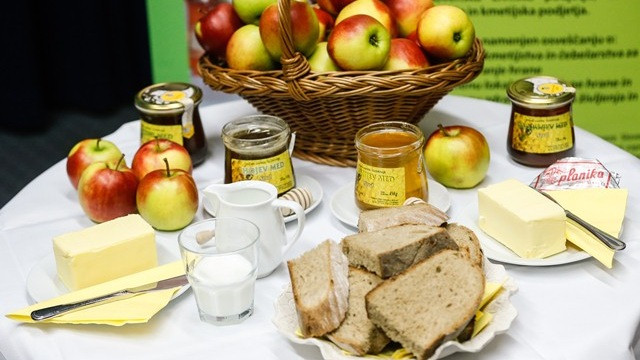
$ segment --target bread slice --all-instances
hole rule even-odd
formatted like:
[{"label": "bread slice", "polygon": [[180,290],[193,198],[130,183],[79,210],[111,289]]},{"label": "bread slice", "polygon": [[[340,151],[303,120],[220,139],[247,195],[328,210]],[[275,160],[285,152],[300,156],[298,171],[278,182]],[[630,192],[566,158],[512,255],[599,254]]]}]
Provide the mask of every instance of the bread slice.
[{"label": "bread slice", "polygon": [[345,319],[336,330],[326,335],[330,340],[340,347],[354,354],[363,355],[368,353],[373,354],[379,353],[390,341],[388,337],[376,326],[370,321],[367,315],[365,305],[365,295],[383,281],[381,278],[365,270],[353,267],[349,267],[349,305]]},{"label": "bread slice", "polygon": [[347,311],[349,287],[348,278],[348,261],[337,243],[329,239],[303,254],[299,257],[287,262],[299,324],[301,332],[305,337],[320,336],[336,329],[344,319]]},{"label": "bread slice", "polygon": [[369,232],[400,225],[413,224],[422,224],[436,226],[440,226],[446,223],[449,219],[448,215],[432,205],[425,203],[415,203],[417,204],[395,207],[390,207],[364,211],[359,214],[358,227],[359,232]]},{"label": "bread slice", "polygon": [[412,265],[444,249],[458,249],[458,247],[445,228],[426,225],[406,225],[393,227],[371,232],[353,234],[345,237],[341,242],[343,251],[349,260],[350,265],[363,267],[383,278],[388,278],[403,271]]},{"label": "bread slice", "polygon": [[446,228],[449,234],[456,243],[462,252],[466,253],[475,264],[482,268],[483,266],[483,252],[478,238],[472,230],[462,225],[454,223],[446,224]]},{"label": "bread slice", "polygon": [[454,339],[476,313],[484,292],[485,277],[482,270],[470,261],[467,256],[458,251],[444,250],[413,266],[403,273],[384,282],[366,295],[366,307],[368,315],[372,322],[378,326],[393,340],[398,342],[420,360],[429,358],[441,343],[450,338]]}]

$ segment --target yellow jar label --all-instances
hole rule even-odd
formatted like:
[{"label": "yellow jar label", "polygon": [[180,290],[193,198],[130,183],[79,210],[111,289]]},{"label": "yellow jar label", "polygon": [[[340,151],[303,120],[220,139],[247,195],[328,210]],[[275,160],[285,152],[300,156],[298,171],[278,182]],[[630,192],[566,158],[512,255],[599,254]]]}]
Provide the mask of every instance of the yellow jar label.
[{"label": "yellow jar label", "polygon": [[272,157],[261,159],[253,160],[231,159],[231,181],[234,182],[245,180],[256,180],[268,182],[275,186],[278,190],[279,195],[291,189],[295,186],[295,182],[291,162],[288,151],[285,151],[280,154]]},{"label": "yellow jar label", "polygon": [[572,124],[571,115],[569,111],[558,115],[545,117],[524,115],[516,112],[514,115],[514,120],[512,140],[512,145],[513,149],[529,153],[543,154],[560,152],[569,149],[573,147]]},{"label": "yellow jar label", "polygon": [[402,205],[405,199],[405,167],[391,168],[381,168],[368,165],[361,162],[357,162],[355,191],[357,199],[363,203],[378,207],[389,207]]},{"label": "yellow jar label", "polygon": [[152,124],[142,120],[141,123],[141,143],[144,143],[157,137],[170,140],[175,142],[183,146],[183,129],[181,125],[158,125]]}]

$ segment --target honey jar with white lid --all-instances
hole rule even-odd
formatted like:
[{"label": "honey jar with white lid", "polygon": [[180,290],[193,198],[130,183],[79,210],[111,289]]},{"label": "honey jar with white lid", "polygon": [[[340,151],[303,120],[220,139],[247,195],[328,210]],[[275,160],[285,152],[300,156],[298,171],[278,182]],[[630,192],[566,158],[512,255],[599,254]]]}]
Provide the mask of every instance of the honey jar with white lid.
[{"label": "honey jar with white lid", "polygon": [[355,139],[355,145],[358,153],[356,170],[355,197],[357,206],[362,210],[366,210],[384,207],[401,206],[407,198],[414,197],[428,201],[428,189],[426,165],[423,154],[425,139],[421,129],[409,123],[393,121],[376,123],[364,127],[357,132]]},{"label": "honey jar with white lid", "polygon": [[507,89],[507,94],[512,103],[510,122],[507,139],[507,149],[512,159],[521,164],[534,167],[545,167],[562,158],[572,156],[575,152],[575,140],[572,111],[572,103],[575,97],[575,88],[566,82],[551,76],[535,76],[516,81]]}]

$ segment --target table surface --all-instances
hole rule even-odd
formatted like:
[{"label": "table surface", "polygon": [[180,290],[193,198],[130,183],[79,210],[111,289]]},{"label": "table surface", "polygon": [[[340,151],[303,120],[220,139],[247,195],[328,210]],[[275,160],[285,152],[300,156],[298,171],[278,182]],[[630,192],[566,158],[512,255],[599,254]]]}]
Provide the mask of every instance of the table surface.
[{"label": "table surface", "polygon": [[[640,189],[637,181],[640,177],[640,160],[618,148],[583,130],[576,128],[576,157],[600,159],[610,170],[621,173],[621,186],[630,189],[622,238],[628,244],[626,249],[616,255],[613,269],[607,269],[592,258],[569,264],[544,267],[531,267],[505,264],[507,272],[517,283],[519,290],[511,299],[519,314],[507,332],[499,335],[477,354],[456,353],[447,359],[634,359],[640,355],[640,243]],[[256,282],[255,314],[241,325],[218,327],[199,321],[191,290],[173,301],[147,323],[120,327],[85,325],[20,324],[4,317],[0,318],[0,353],[7,359],[171,359],[252,358],[271,359],[322,359],[317,347],[291,343],[282,336],[271,322],[274,312],[274,302],[288,281],[286,266],[282,265],[271,275]],[[26,279],[33,266],[44,257],[52,255],[52,236],[90,226],[91,222],[83,213],[66,175],[64,158],[35,179],[0,210],[0,311],[4,314],[27,305]],[[509,158],[506,149],[506,136],[510,109],[507,105],[448,95],[419,123],[425,134],[431,133],[439,123],[446,125],[460,124],[475,127],[487,137],[491,151],[491,164],[486,178],[480,187],[512,177],[528,184],[541,170],[518,165]],[[335,191],[354,178],[355,169],[324,166],[293,158],[296,174],[311,176],[321,184],[324,194],[321,204],[309,214],[301,239],[291,249],[285,258],[295,257],[329,237],[337,241],[356,230],[338,221],[331,213],[330,202]],[[220,139],[220,128],[228,121],[257,111],[243,101],[235,101],[200,108],[209,144],[209,158],[194,170],[194,177],[200,189],[223,176],[223,146]],[[106,138],[115,142],[131,161],[139,143],[139,123],[133,120]],[[477,197],[476,188],[467,190],[449,190],[451,201],[449,213],[452,221],[463,222],[465,208]],[[178,260],[177,232],[157,232],[157,242],[171,251]],[[196,220],[207,216],[200,207]]]}]

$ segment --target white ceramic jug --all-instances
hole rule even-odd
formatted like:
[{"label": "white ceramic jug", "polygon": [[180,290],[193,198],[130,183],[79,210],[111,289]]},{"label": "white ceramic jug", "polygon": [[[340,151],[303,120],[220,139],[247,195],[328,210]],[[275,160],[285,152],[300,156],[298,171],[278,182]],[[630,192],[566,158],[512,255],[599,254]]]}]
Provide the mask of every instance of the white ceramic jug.
[{"label": "white ceramic jug", "polygon": [[[299,238],[305,225],[305,216],[304,211],[300,204],[292,201],[277,198],[277,188],[268,182],[248,180],[227,184],[211,184],[203,190],[204,195],[210,202],[215,210],[216,217],[234,217],[246,219],[257,225],[260,231],[259,242],[260,250],[258,264],[258,277],[265,277],[275,270],[283,260],[284,255]],[[293,237],[288,240],[283,218],[279,207],[286,207],[292,209],[295,213],[298,223]]]}]

